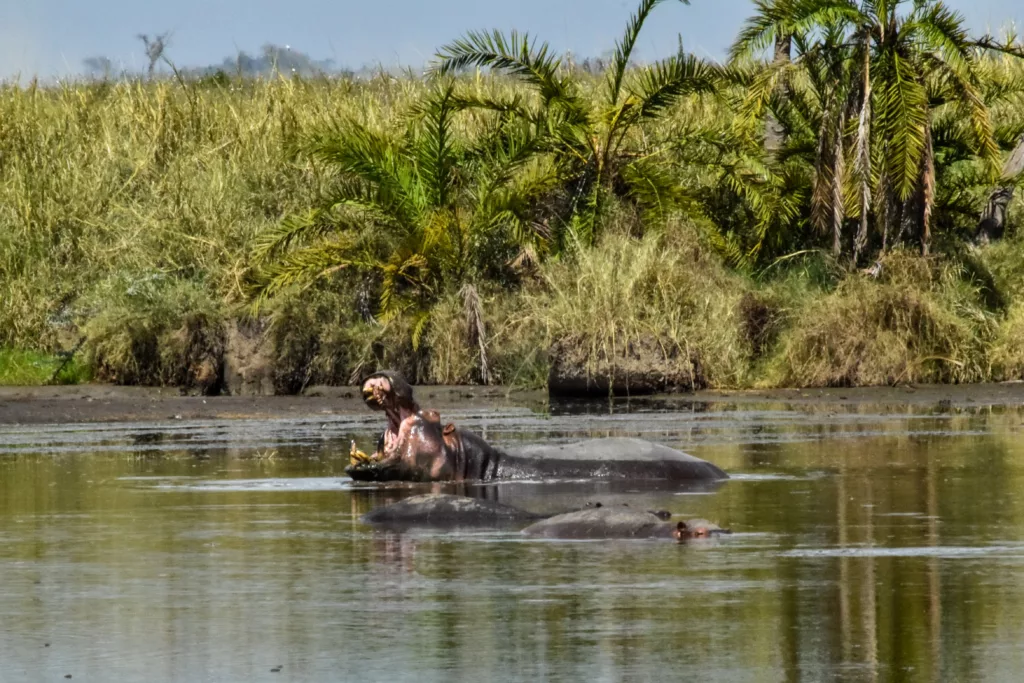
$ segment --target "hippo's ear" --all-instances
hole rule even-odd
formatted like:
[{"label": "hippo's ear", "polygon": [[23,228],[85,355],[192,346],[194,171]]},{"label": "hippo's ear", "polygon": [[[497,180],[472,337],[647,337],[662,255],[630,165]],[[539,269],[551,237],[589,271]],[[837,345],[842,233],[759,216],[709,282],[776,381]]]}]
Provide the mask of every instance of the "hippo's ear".
[{"label": "hippo's ear", "polygon": [[685,522],[681,521],[677,523],[677,527],[676,527],[678,531],[683,532],[687,530],[687,526],[686,526]]}]

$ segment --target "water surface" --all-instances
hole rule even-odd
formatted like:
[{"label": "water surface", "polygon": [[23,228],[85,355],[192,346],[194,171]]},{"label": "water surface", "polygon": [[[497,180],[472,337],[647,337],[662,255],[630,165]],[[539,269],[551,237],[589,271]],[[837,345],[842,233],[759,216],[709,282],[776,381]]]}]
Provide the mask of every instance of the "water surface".
[{"label": "water surface", "polygon": [[1010,406],[943,412],[921,407],[641,402],[558,406],[546,413],[499,406],[449,414],[501,446],[610,435],[640,436],[689,451],[725,467],[735,478],[714,490],[570,482],[473,486],[461,491],[545,512],[598,501],[710,518],[735,529],[729,539],[683,546],[658,541],[572,542],[525,540],[512,529],[379,531],[360,524],[359,516],[371,508],[429,488],[406,486],[378,489],[355,485],[342,475],[350,438],[371,444],[381,426],[376,416],[320,416],[308,419],[183,421],[0,428],[0,681],[153,681],[387,681],[576,680],[827,681],[1018,681],[1024,666],[1024,409]]}]

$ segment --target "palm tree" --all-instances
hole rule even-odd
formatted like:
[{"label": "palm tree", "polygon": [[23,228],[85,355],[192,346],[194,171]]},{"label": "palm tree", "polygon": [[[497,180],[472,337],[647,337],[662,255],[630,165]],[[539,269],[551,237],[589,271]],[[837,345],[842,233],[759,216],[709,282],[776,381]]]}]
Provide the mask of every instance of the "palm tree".
[{"label": "palm tree", "polygon": [[747,96],[744,111],[747,121],[762,117],[771,104],[779,104],[778,93],[783,84],[793,84],[801,70],[812,84],[824,59],[830,79],[814,89],[814,104],[823,121],[815,170],[815,203],[819,226],[824,215],[831,215],[834,234],[833,250],[841,250],[841,230],[846,216],[859,214],[860,224],[853,242],[853,259],[856,263],[868,242],[871,214],[883,251],[890,244],[896,224],[900,225],[897,241],[907,229],[918,233],[923,253],[928,252],[936,193],[935,145],[932,127],[936,96],[969,124],[971,151],[992,174],[997,167],[999,151],[985,102],[977,41],[970,40],[961,17],[937,0],[790,0],[758,3],[759,12],[749,22],[732,50],[735,57],[749,57],[787,30],[801,53],[790,61],[776,60],[766,66]]},{"label": "palm tree", "polygon": [[[764,116],[766,142],[773,137],[782,139],[778,149],[769,150],[775,171],[801,181],[802,169],[812,168],[806,194],[810,199],[808,216],[812,225],[822,233],[830,235],[833,255],[838,257],[841,249],[842,227],[846,216],[844,190],[850,176],[847,161],[851,150],[848,129],[858,93],[847,69],[849,51],[842,26],[834,21],[815,31],[814,43],[809,43],[808,36],[788,23],[793,18],[784,13],[792,10],[793,2],[782,0],[763,4],[775,26],[763,16],[749,22],[733,49],[733,73],[744,90],[738,120],[746,145],[755,149],[760,145],[751,138]],[[778,42],[780,34],[797,49],[798,57],[776,58],[767,65],[749,61],[752,46],[765,40]]]},{"label": "palm tree", "polygon": [[334,172],[334,189],[310,212],[287,219],[260,239],[255,256],[259,267],[253,286],[255,306],[284,289],[305,284],[348,270],[371,274],[380,285],[379,321],[385,323],[401,315],[413,316],[413,343],[416,347],[429,320],[430,306],[445,294],[453,294],[484,277],[509,277],[508,264],[524,253],[533,255],[543,250],[547,236],[531,211],[537,197],[551,190],[552,174],[542,165],[534,163],[531,137],[508,135],[508,126],[500,126],[473,140],[456,134],[455,117],[468,106],[452,81],[444,81],[412,112],[406,132],[392,137],[352,121],[337,129],[313,134],[305,143],[304,152]]},{"label": "palm tree", "polygon": [[661,213],[672,206],[679,192],[657,157],[661,150],[637,144],[633,133],[645,123],[657,119],[686,94],[716,93],[721,75],[719,67],[679,50],[675,56],[630,71],[629,67],[641,29],[653,10],[665,0],[642,0],[614,49],[603,87],[594,106],[580,95],[581,87],[544,42],[538,45],[527,33],[473,32],[439,50],[434,72],[447,75],[470,66],[484,67],[518,77],[536,93],[535,104],[508,107],[527,122],[537,136],[546,139],[548,150],[562,176],[570,199],[564,220],[571,238],[583,244],[591,244],[596,237],[597,222],[610,192],[631,197],[646,210]]}]

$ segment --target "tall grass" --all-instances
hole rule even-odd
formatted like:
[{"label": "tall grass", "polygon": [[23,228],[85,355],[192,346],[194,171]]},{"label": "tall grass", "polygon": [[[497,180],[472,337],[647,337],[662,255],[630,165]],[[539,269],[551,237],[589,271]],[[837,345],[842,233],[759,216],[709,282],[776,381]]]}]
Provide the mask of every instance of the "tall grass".
[{"label": "tall grass", "polygon": [[254,237],[286,214],[309,207],[324,181],[315,166],[296,162],[293,149],[300,133],[345,117],[387,122],[424,86],[418,81],[384,77],[368,82],[326,79],[313,82],[284,79],[245,81],[226,87],[198,83],[155,82],[79,83],[50,88],[12,85],[0,86],[0,270],[3,274],[4,306],[0,307],[0,346],[56,347],[59,321],[89,319],[95,311],[81,306],[81,298],[109,286],[108,280],[145,283],[155,278],[196,283],[214,300],[228,304],[244,301],[243,279]]},{"label": "tall grass", "polygon": [[615,384],[651,384],[655,386],[692,388],[736,386],[745,383],[750,349],[742,334],[739,303],[745,287],[742,278],[727,272],[720,262],[699,245],[692,225],[670,225],[663,231],[653,232],[638,240],[621,231],[609,233],[593,250],[581,251],[575,260],[552,265],[544,271],[544,286],[527,297],[528,316],[543,333],[543,342],[554,356],[550,361],[569,369],[583,370],[588,376],[616,378]]}]

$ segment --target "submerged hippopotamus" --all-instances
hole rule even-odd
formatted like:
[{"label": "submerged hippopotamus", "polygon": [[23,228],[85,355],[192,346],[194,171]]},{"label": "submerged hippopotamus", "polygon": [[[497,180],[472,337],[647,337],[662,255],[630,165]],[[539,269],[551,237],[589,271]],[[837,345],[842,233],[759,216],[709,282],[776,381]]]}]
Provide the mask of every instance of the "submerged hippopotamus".
[{"label": "submerged hippopotamus", "polygon": [[362,389],[364,400],[371,409],[384,411],[388,422],[373,455],[365,455],[352,444],[352,461],[346,472],[353,480],[370,481],[483,481],[540,478],[565,478],[638,479],[683,481],[711,481],[727,479],[726,473],[713,464],[673,449],[639,439],[623,438],[596,439],[568,445],[526,447],[513,452],[506,452],[493,447],[476,434],[442,422],[437,411],[421,409],[414,399],[412,386],[398,373],[383,370],[366,379]]},{"label": "submerged hippopotamus", "polygon": [[361,518],[364,523],[391,528],[403,528],[425,526],[458,527],[467,526],[503,526],[532,523],[521,531],[524,535],[532,537],[566,539],[621,539],[672,538],[680,542],[694,539],[707,538],[732,532],[706,520],[694,519],[673,523],[665,521],[672,517],[668,511],[646,511],[632,510],[627,507],[602,507],[599,503],[595,506],[547,517],[496,502],[446,494],[426,494],[411,497],[396,503],[372,510]]},{"label": "submerged hippopotamus", "polygon": [[424,494],[410,497],[395,503],[375,509],[363,515],[362,522],[369,524],[395,526],[455,526],[500,525],[531,522],[542,519],[546,516],[492,501],[447,494]]},{"label": "submerged hippopotamus", "polygon": [[707,538],[732,532],[706,520],[695,519],[673,523],[664,521],[665,515],[650,511],[644,512],[623,507],[608,507],[580,510],[558,515],[535,523],[525,528],[522,533],[534,537],[566,539],[608,539],[673,538],[680,542],[692,539]]}]

